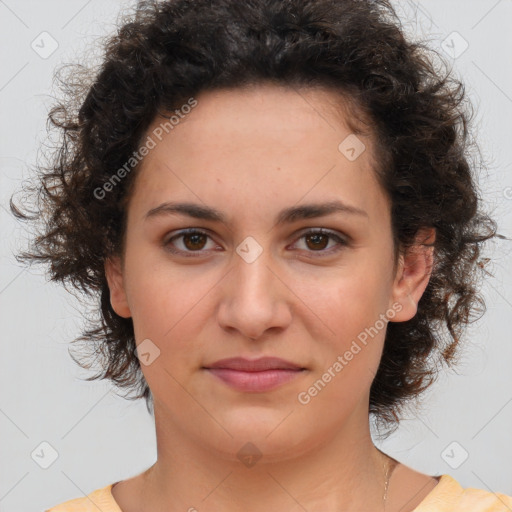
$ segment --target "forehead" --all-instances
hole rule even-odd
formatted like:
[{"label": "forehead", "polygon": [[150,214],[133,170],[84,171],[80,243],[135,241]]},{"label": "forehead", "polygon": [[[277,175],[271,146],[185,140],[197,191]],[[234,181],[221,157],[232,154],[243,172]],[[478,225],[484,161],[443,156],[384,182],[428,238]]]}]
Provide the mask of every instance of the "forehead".
[{"label": "forehead", "polygon": [[[259,84],[238,88],[204,91],[195,99],[196,105],[191,113],[174,118],[178,126],[193,125],[195,136],[207,139],[214,135],[219,135],[219,130],[232,132],[235,124],[237,130],[249,129],[256,135],[269,134],[273,137],[276,132],[282,132],[284,127],[289,134],[300,132],[311,135],[319,127],[339,135],[346,132],[371,136],[369,124],[361,112],[355,105],[355,101],[346,95],[331,88],[321,87],[301,88],[281,85]],[[157,128],[166,120],[158,116],[153,120],[152,128]],[[216,131],[213,135],[210,130],[213,123],[216,127]],[[185,131],[174,126],[171,131]],[[283,133],[279,133],[282,142],[284,140]],[[308,131],[305,123],[311,127]]]},{"label": "forehead", "polygon": [[133,200],[147,204],[173,199],[178,195],[180,199],[220,206],[228,204],[249,212],[249,205],[261,209],[263,200],[285,205],[299,202],[303,196],[309,203],[339,199],[360,208],[380,208],[386,203],[375,177],[372,136],[368,133],[354,133],[354,127],[361,127],[360,120],[352,116],[353,109],[343,98],[331,91],[323,89],[297,89],[273,86],[256,86],[251,88],[210,91],[197,95],[195,107],[171,126],[162,116],[155,118],[146,135],[154,140],[155,146],[145,157],[139,170]]}]

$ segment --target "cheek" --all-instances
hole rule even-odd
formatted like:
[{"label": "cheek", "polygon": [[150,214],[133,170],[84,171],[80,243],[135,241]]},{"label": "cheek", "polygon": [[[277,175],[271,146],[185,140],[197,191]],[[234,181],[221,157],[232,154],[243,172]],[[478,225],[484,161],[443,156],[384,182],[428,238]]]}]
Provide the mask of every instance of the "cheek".
[{"label": "cheek", "polygon": [[319,317],[339,336],[355,335],[362,329],[374,324],[381,314],[386,312],[390,290],[389,283],[383,279],[382,273],[375,267],[361,265],[361,269],[347,268],[331,279],[326,279],[322,285],[317,284],[309,290],[303,289],[304,296],[307,297],[313,311],[317,312]]},{"label": "cheek", "polygon": [[166,281],[155,274],[146,276],[144,280],[133,282],[133,290],[136,297],[134,301],[133,316],[134,331],[139,354],[149,351],[151,359],[150,364],[144,364],[144,360],[141,356],[141,370],[155,398],[165,401],[167,397],[172,397],[177,410],[186,410],[191,404],[181,384],[186,382],[190,375],[195,372],[202,361],[197,356],[203,353],[201,330],[206,315],[204,302],[197,296],[198,290],[193,291],[183,289],[174,282],[172,288],[166,285]]},{"label": "cheek", "polygon": [[332,332],[330,336],[321,338],[323,342],[317,343],[316,352],[318,357],[315,372],[307,386],[302,391],[300,404],[310,400],[313,405],[311,410],[323,416],[326,407],[331,407],[333,415],[340,419],[344,418],[360,404],[366,403],[371,384],[377,371],[381,358],[387,323],[379,317],[386,312],[386,303],[382,299],[381,282],[369,275],[364,276],[352,276],[325,291],[316,306],[324,308],[322,315]]},{"label": "cheek", "polygon": [[342,378],[333,379],[340,383],[348,378],[357,389],[356,381],[360,381],[363,386],[370,383],[380,361],[387,325],[386,318],[390,288],[382,262],[372,261],[362,255],[357,260],[357,264],[347,266],[324,280],[306,290],[307,283],[303,281],[302,295],[309,298],[308,305],[315,314],[315,323],[321,327],[315,331],[322,334],[316,338],[319,346],[320,363],[318,370],[322,373],[333,366],[341,355],[342,371],[331,370]]},{"label": "cheek", "polygon": [[194,276],[190,266],[186,272],[172,267],[168,264],[156,262],[152,264],[142,258],[142,254],[133,253],[133,258],[127,260],[127,292],[133,320],[135,336],[137,343],[150,339],[160,350],[160,356],[167,366],[186,367],[193,354],[192,345],[196,348],[201,339],[200,332],[205,320],[208,316],[208,293],[218,280],[203,271],[202,276]]}]

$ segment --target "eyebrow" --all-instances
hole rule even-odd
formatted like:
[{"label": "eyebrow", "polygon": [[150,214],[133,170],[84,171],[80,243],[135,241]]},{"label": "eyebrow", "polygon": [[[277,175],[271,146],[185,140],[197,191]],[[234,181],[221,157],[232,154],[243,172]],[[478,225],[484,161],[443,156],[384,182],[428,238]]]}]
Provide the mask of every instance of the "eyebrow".
[{"label": "eyebrow", "polygon": [[[367,212],[354,206],[346,204],[338,200],[325,203],[316,203],[290,207],[282,210],[276,217],[276,225],[280,225],[293,222],[299,220],[320,217],[335,213],[342,213],[357,216],[368,217]],[[162,215],[175,214],[179,214],[198,219],[227,223],[227,217],[220,211],[211,207],[187,202],[165,202],[147,212],[145,216],[145,220]]]}]

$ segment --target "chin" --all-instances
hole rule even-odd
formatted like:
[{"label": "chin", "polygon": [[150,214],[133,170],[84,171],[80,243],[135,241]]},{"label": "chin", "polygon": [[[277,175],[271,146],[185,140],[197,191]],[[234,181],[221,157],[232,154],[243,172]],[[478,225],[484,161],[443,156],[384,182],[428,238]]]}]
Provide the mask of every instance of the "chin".
[{"label": "chin", "polygon": [[[221,434],[216,445],[217,449],[223,451],[226,458],[232,460],[239,459],[246,451],[249,455],[252,450],[261,458],[261,462],[276,462],[294,458],[301,454],[315,449],[321,439],[316,431],[313,421],[297,423],[298,418],[294,418],[294,413],[290,414],[292,408],[282,408],[277,414],[268,412],[258,415],[253,410],[251,415],[246,410],[230,413],[229,418],[224,417],[222,424],[232,437]],[[205,441],[208,442],[208,436],[204,436]]]}]

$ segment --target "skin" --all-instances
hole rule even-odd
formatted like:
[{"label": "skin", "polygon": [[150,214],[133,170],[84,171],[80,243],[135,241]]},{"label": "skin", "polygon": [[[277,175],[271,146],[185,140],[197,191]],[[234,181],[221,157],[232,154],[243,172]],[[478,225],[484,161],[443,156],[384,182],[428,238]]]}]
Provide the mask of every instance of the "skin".
[{"label": "skin", "polygon": [[[156,464],[142,474],[116,484],[111,492],[123,511],[269,511],[383,510],[385,472],[392,459],[375,448],[370,435],[368,408],[370,387],[382,354],[385,328],[380,330],[308,404],[301,404],[297,397],[319,379],[365,330],[391,309],[396,313],[392,321],[402,322],[412,318],[430,277],[433,251],[421,245],[400,256],[395,273],[389,202],[375,177],[372,135],[357,135],[367,149],[352,162],[337,147],[352,131],[343,102],[333,91],[320,89],[296,90],[272,85],[260,85],[242,90],[207,92],[197,96],[198,105],[152,149],[141,164],[129,204],[124,255],[107,261],[105,267],[113,308],[120,316],[133,319],[137,344],[148,338],[160,349],[160,356],[142,369],[154,398],[158,458]],[[277,356],[307,368],[291,381],[272,391],[253,394],[232,389],[201,367],[225,357]],[[385,511],[412,510],[438,481],[399,463],[392,475]],[[364,211],[364,215],[339,212],[279,225],[274,220],[283,208],[338,200]],[[147,216],[148,212],[167,201],[189,202],[218,209],[226,216],[226,223],[171,213]],[[249,264],[235,250],[250,235],[263,250],[257,259]],[[247,442],[253,443],[263,455],[253,467],[245,466],[236,455]],[[304,233],[321,227],[349,240],[345,246],[330,237],[308,242]],[[207,230],[210,237],[195,239],[180,237],[168,240],[181,230],[192,227]],[[191,253],[192,257],[170,253],[169,247]],[[160,117],[149,128],[148,135],[163,121]],[[433,240],[434,232],[421,233]]]}]

